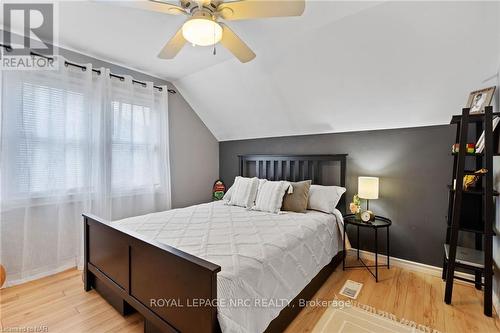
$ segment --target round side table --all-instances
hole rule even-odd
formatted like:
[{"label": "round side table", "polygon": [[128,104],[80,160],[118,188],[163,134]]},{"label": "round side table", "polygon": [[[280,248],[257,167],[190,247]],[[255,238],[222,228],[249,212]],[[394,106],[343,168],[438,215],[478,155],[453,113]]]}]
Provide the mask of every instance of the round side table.
[{"label": "round side table", "polygon": [[[390,238],[389,231],[392,221],[388,218],[379,216],[375,216],[375,220],[370,222],[364,222],[360,220],[357,220],[354,214],[349,214],[344,216],[344,235],[343,248],[344,252],[343,261],[343,270],[351,268],[356,268],[363,267],[367,269],[375,278],[376,282],[378,282],[378,230],[382,228],[386,228],[387,242],[387,268],[390,268],[389,262],[390,254],[390,244],[389,240]],[[360,258],[359,245],[359,232],[360,228],[368,228],[374,230],[374,245],[375,261],[375,265],[368,265]],[[346,251],[346,244],[345,239],[347,227],[350,225],[357,227],[357,259],[363,265],[350,266],[346,266],[345,263],[347,254]],[[370,269],[375,267],[375,273]]]}]

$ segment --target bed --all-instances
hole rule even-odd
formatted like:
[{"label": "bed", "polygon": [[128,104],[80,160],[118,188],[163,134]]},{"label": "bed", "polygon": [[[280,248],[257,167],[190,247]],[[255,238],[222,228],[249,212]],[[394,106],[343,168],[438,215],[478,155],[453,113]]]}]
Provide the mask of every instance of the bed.
[{"label": "bed", "polygon": [[[300,299],[310,299],[342,259],[340,243],[342,212],[337,210],[334,215],[318,212],[274,214],[225,205],[222,201],[188,207],[109,222],[90,215],[84,215],[85,236],[84,281],[85,290],[95,289],[123,315],[139,310],[145,319],[145,332],[281,332],[301,310]],[[282,179],[293,180],[312,179],[313,183],[345,186],[346,155],[239,155],[239,174],[274,180]],[[337,208],[345,210],[345,197]],[[331,163],[338,176],[332,178]]]}]

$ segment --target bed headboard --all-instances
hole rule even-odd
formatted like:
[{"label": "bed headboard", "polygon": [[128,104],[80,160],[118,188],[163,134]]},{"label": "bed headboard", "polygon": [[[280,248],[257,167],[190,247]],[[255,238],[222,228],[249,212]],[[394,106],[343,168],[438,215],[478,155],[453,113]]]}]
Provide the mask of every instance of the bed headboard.
[{"label": "bed headboard", "polygon": [[[346,183],[346,160],[347,154],[319,155],[239,155],[239,175],[246,177],[253,176],[270,180],[278,180],[299,181],[311,179],[313,184],[326,185],[335,185],[345,187]],[[344,215],[346,207],[345,195],[343,195],[339,203],[338,208]],[[330,174],[330,172],[325,172],[325,168],[332,165],[334,163],[335,170],[340,172],[337,176]]]}]

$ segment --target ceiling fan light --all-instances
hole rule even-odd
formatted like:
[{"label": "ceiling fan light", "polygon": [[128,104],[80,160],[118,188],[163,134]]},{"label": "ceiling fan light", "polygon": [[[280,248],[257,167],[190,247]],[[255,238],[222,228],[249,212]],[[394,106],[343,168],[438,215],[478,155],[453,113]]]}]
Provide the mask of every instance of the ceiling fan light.
[{"label": "ceiling fan light", "polygon": [[222,38],[222,27],[218,23],[211,19],[205,18],[192,18],[184,23],[182,27],[182,33],[184,38],[192,44],[202,46],[206,46],[213,45],[219,42]]}]

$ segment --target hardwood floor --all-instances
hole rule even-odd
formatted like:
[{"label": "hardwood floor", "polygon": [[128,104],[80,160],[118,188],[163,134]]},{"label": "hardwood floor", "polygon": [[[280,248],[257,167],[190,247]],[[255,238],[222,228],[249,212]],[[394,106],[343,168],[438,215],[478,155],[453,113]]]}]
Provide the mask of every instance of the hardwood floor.
[{"label": "hardwood floor", "polygon": [[[377,284],[368,272],[360,269],[343,272],[340,266],[318,292],[315,298],[323,300],[333,299],[336,294],[339,298],[345,299],[337,293],[347,279],[354,280],[365,284],[358,298],[359,302],[394,314],[399,318],[404,318],[446,332],[500,332],[500,321],[497,315],[493,318],[485,317],[482,313],[482,292],[475,290],[472,286],[456,282],[453,297],[453,305],[449,306],[443,302],[444,284],[439,277],[430,276],[394,267],[389,270],[383,269],[379,271],[381,278]],[[137,313],[123,318],[94,291],[84,293],[80,272],[74,269],[22,285],[0,290],[0,323],[3,330],[14,327],[46,327],[49,332],[143,332],[143,320]],[[311,331],[325,309],[316,307],[304,309],[286,331],[286,333]]]},{"label": "hardwood floor", "polygon": [[[363,287],[357,299],[359,303],[370,305],[378,310],[386,311],[395,315],[400,319],[404,318],[440,331],[453,333],[460,332],[500,332],[500,321],[496,313],[492,319],[483,315],[482,292],[475,289],[472,285],[457,281],[454,286],[452,305],[446,305],[443,300],[445,283],[440,278],[395,267],[379,270],[379,283],[375,282],[374,278],[364,269],[343,271],[340,266],[317,293],[315,298],[325,300],[336,298],[347,300],[349,299],[338,294],[339,290],[348,279],[363,283]],[[325,310],[324,308],[305,308],[288,328],[286,332],[310,332]]]}]

